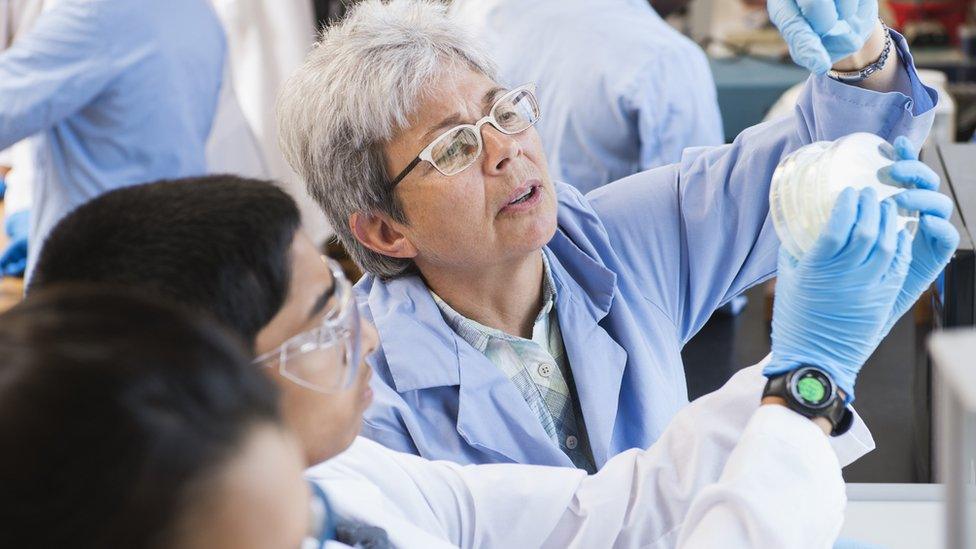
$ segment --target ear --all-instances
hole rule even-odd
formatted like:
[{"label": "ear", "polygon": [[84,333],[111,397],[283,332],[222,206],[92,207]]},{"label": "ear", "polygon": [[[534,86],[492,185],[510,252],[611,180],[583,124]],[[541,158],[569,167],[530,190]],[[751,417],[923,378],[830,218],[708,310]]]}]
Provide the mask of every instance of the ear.
[{"label": "ear", "polygon": [[387,216],[383,214],[368,214],[356,212],[349,216],[349,226],[354,236],[362,245],[375,252],[389,257],[410,259],[416,257],[418,253],[417,249],[404,234],[397,229],[394,222]]}]

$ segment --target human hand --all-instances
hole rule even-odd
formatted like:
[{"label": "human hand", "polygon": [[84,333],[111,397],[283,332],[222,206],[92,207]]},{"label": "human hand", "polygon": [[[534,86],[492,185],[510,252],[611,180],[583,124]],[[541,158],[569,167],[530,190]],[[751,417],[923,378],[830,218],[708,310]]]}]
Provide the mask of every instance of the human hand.
[{"label": "human hand", "polygon": [[860,51],[878,25],[878,0],[767,0],[767,9],[770,19],[780,31],[789,48],[791,56],[797,64],[816,74],[824,74],[838,61]]},{"label": "human hand", "polygon": [[898,206],[906,210],[920,212],[919,227],[912,246],[912,257],[905,283],[897,297],[889,318],[882,332],[882,338],[903,314],[908,311],[946,266],[956,249],[960,237],[957,231],[948,220],[953,210],[952,200],[937,191],[940,181],[938,175],[926,165],[919,161],[913,145],[908,138],[901,136],[894,141],[897,160],[885,174],[900,186],[913,187],[896,195],[894,199]]},{"label": "human hand", "polygon": [[855,378],[879,341],[878,335],[889,316],[896,297],[903,285],[911,258],[911,239],[908,233],[897,229],[897,209],[890,199],[879,204],[876,190],[867,187],[859,193],[848,187],[839,196],[824,231],[810,250],[799,261],[781,248],[772,327],[772,359],[763,372],[769,377],[793,370],[804,364],[815,365],[827,372],[845,394],[848,402],[853,401]]},{"label": "human hand", "polygon": [[30,219],[30,210],[23,210],[10,215],[5,224],[5,230],[10,240],[8,245],[0,257],[0,275],[5,276],[23,276],[26,271],[28,248],[28,239]]}]

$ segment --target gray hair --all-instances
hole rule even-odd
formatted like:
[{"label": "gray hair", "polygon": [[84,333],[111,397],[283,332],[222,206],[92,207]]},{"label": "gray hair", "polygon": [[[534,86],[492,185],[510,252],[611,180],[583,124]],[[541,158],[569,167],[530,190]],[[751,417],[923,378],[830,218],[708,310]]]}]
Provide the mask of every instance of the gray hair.
[{"label": "gray hair", "polygon": [[390,186],[382,147],[404,128],[416,110],[428,84],[446,72],[464,66],[497,81],[495,64],[477,47],[471,34],[449,17],[443,4],[430,0],[366,0],[353,7],[343,21],[325,29],[300,70],[288,79],[278,99],[279,140],[286,159],[307,184],[308,192],[323,209],[352,258],[363,270],[387,279],[413,270],[413,261],[378,254],[359,243],[349,227],[349,217],[354,211],[369,214],[382,211],[401,224],[408,221]]}]

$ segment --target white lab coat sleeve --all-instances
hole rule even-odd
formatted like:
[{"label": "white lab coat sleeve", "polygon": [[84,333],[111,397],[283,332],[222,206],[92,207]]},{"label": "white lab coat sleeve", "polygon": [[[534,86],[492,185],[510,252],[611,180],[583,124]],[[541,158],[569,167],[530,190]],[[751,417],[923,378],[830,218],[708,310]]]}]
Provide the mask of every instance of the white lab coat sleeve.
[{"label": "white lab coat sleeve", "polygon": [[823,432],[813,422],[781,406],[763,406],[755,413],[727,463],[719,481],[703,488],[692,502],[680,534],[677,546],[683,549],[725,547],[761,547],[824,548],[831,547],[842,526],[846,501],[845,487],[837,458]]},{"label": "white lab coat sleeve", "polygon": [[[763,524],[774,519],[779,527],[799,529],[827,526],[828,515],[798,516],[783,507],[776,509],[760,506],[766,487],[735,484],[737,469],[754,466],[749,474],[770,474],[788,477],[805,470],[777,459],[786,455],[776,449],[763,453],[774,426],[760,420],[749,424],[757,409],[764,381],[759,364],[739,372],[722,388],[693,402],[677,414],[659,441],[647,450],[631,450],[610,459],[601,471],[591,477],[576,469],[508,464],[461,466],[394,452],[362,438],[347,453],[309,470],[309,477],[321,483],[341,513],[387,528],[392,536],[410,536],[415,529],[460,547],[673,547],[682,531],[695,532],[687,517],[695,509],[706,525],[721,519],[722,505],[733,505],[734,493],[758,502],[759,508],[744,507],[739,520]],[[851,455],[861,455],[871,448],[860,439],[846,435],[832,441]],[[839,475],[837,457],[806,466],[817,471],[818,479]],[[696,504],[696,498],[718,483],[724,503]],[[740,439],[746,441],[737,460],[728,461]],[[841,508],[844,504],[829,494],[821,496]],[[754,455],[768,456],[752,465],[746,460]],[[817,443],[830,449],[821,432]],[[802,448],[808,439],[800,437],[795,443]],[[774,434],[792,440],[792,432]],[[729,480],[722,478],[727,468]]]},{"label": "white lab coat sleeve", "polygon": [[[743,525],[762,525],[769,529],[782,528],[797,530],[825,528],[834,534],[832,516],[803,517],[792,513],[789,507],[762,504],[771,487],[782,491],[781,485],[732,483],[745,475],[791,478],[816,470],[814,482],[840,478],[840,465],[873,449],[873,441],[858,417],[850,433],[829,441],[810,421],[798,416],[799,425],[815,429],[802,431],[805,435],[816,434],[814,451],[833,448],[832,456],[799,468],[790,460],[797,455],[773,447],[787,439],[803,452],[811,437],[781,430],[763,418],[775,412],[757,410],[765,380],[762,363],[738,372],[723,388],[698,399],[679,412],[660,439],[646,451],[632,450],[610,460],[599,473],[583,480],[559,525],[552,532],[545,546],[604,546],[613,543],[615,547],[676,547],[683,531],[692,543],[702,537],[696,531],[723,522],[730,528],[721,531],[726,535],[716,547],[823,547],[819,545],[765,545],[770,534]],[[845,503],[830,492],[819,495],[841,509]],[[752,506],[738,506],[738,498],[749,502]],[[819,488],[803,479],[801,486]],[[725,498],[715,504],[715,494]],[[771,496],[771,504],[780,501]]]},{"label": "white lab coat sleeve", "polygon": [[0,149],[6,148],[20,140],[51,127],[90,102],[116,74],[116,64],[108,62],[119,46],[106,36],[113,35],[113,25],[124,23],[115,11],[123,3],[100,0],[63,0],[40,16],[31,30],[0,55]]},{"label": "white lab coat sleeve", "polygon": [[810,76],[792,116],[747,128],[728,146],[686,148],[679,163],[639,173],[590,192],[586,197],[605,226],[613,253],[614,271],[628,279],[640,281],[639,292],[671,319],[684,343],[692,337],[722,303],[774,274],[779,243],[769,214],[768,197],[771,178],[781,158],[811,141],[836,139],[853,132],[872,132],[888,140],[904,134],[920,146],[932,125],[935,91],[920,84],[903,39],[898,37],[897,43],[911,83],[911,97],[898,91],[880,93],[840,83],[825,76]]}]

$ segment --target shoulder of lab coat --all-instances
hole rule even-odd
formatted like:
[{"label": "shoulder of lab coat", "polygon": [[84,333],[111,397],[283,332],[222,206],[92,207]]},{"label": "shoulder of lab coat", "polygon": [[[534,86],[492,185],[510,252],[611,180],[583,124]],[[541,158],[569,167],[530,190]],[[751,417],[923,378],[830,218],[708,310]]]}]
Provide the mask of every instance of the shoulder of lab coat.
[{"label": "shoulder of lab coat", "polygon": [[[720,546],[823,546],[839,529],[845,494],[839,468],[843,461],[872,449],[873,441],[848,434],[831,440],[837,454],[820,431],[806,419],[786,410],[757,410],[764,380],[761,364],[742,370],[718,391],[702,397],[680,411],[659,441],[646,450],[631,450],[613,457],[596,476],[571,468],[500,464],[466,466],[394,452],[360,436],[344,454],[307,470],[308,478],[321,484],[339,514],[385,528],[396,547],[438,547],[446,544],[464,547],[675,546],[680,538],[692,546],[700,546],[722,534]],[[783,502],[810,495],[800,506]],[[800,545],[779,545],[784,540],[804,540]],[[858,429],[866,430],[857,418]]]}]

